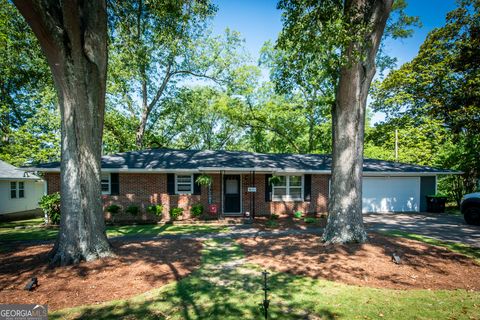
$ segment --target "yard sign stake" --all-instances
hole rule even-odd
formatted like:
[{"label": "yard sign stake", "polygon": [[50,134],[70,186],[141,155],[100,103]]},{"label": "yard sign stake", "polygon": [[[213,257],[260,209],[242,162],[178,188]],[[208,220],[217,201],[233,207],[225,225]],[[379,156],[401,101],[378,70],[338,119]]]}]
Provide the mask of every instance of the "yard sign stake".
[{"label": "yard sign stake", "polygon": [[264,277],[264,286],[262,290],[264,291],[264,298],[263,305],[265,320],[269,319],[268,318],[268,312],[269,302],[267,294],[267,292],[269,289],[267,285],[267,275],[269,274],[266,270],[262,272],[262,273]]}]

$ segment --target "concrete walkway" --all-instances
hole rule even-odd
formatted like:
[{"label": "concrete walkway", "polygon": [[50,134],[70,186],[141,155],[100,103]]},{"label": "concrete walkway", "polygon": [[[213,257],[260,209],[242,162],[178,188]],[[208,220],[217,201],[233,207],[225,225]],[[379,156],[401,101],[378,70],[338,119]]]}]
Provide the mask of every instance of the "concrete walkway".
[{"label": "concrete walkway", "polygon": [[463,216],[449,215],[445,214],[409,213],[372,213],[364,215],[364,221],[368,229],[374,231],[380,231],[397,230],[422,235],[440,240],[463,243],[480,248],[480,226],[467,225],[464,221]]}]

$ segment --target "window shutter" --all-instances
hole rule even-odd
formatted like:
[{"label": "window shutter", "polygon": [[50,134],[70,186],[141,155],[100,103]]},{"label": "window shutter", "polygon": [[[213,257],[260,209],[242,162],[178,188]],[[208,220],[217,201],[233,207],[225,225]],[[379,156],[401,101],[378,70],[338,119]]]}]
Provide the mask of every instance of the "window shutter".
[{"label": "window shutter", "polygon": [[265,177],[265,201],[267,202],[271,202],[272,188],[271,184],[269,182],[270,177],[272,177],[272,175],[270,174],[266,174]]},{"label": "window shutter", "polygon": [[111,173],[110,176],[110,181],[111,185],[110,187],[111,191],[111,195],[119,195],[119,173]]},{"label": "window shutter", "polygon": [[311,174],[307,174],[305,175],[304,176],[304,201],[311,201]]},{"label": "window shutter", "polygon": [[173,173],[169,173],[168,175],[167,173],[167,193],[170,195],[174,195],[175,193],[175,176]]},{"label": "window shutter", "polygon": [[200,195],[201,193],[201,185],[196,182],[197,178],[201,175],[199,174],[194,174],[193,177],[193,194],[196,195]]}]

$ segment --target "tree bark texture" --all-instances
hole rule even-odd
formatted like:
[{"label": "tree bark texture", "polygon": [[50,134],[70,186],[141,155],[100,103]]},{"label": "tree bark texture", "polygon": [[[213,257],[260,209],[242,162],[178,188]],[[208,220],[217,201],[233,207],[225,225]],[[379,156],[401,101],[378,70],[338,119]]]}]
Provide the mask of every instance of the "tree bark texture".
[{"label": "tree bark texture", "polygon": [[366,242],[367,236],[363,223],[362,208],[362,185],[365,115],[367,97],[371,82],[375,74],[375,59],[392,6],[394,0],[346,0],[345,5],[345,15],[350,18],[369,22],[369,27],[363,41],[352,42],[342,53],[347,62],[342,66],[336,94],[336,103],[332,111],[332,132],[333,136],[332,169],[328,222],[322,239],[328,243]]},{"label": "tree bark texture", "polygon": [[101,168],[100,164],[105,101],[107,59],[107,26],[106,3],[102,0],[14,0],[15,4],[30,26],[38,39],[52,71],[59,102],[61,117],[61,218],[60,231],[51,254],[51,265],[64,265],[111,255],[111,248],[106,237],[101,197]]}]

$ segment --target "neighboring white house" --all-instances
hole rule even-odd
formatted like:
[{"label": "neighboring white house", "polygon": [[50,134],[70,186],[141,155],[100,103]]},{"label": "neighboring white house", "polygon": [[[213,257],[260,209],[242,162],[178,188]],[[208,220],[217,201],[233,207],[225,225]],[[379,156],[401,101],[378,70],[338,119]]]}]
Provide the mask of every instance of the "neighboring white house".
[{"label": "neighboring white house", "polygon": [[7,163],[0,160],[0,215],[4,214],[27,211],[33,210],[38,208],[38,202],[45,192],[45,181],[39,177],[17,169],[17,168]]}]

